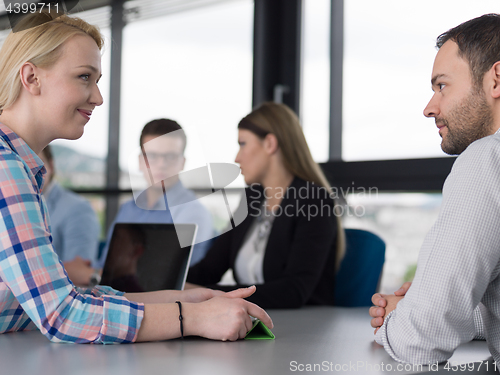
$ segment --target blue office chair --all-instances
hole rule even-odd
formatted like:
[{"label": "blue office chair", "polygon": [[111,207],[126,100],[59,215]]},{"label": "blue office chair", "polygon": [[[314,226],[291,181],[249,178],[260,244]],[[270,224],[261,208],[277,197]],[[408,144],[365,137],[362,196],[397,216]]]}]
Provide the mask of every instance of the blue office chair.
[{"label": "blue office chair", "polygon": [[378,236],[368,231],[356,229],[345,229],[346,251],[336,276],[335,295],[335,306],[351,307],[372,306],[371,297],[377,291],[385,258],[385,242]]}]

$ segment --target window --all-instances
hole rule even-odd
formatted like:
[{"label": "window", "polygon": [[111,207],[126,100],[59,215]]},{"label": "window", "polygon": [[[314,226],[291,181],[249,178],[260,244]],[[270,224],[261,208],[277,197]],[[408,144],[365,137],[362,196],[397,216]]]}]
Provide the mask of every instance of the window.
[{"label": "window", "polygon": [[[185,129],[187,136],[186,162],[185,171],[211,162],[233,162],[237,152],[237,124],[251,109],[252,77],[253,1],[246,0],[222,3],[129,24],[124,30],[122,85],[122,100],[120,153],[120,164],[123,171],[128,171],[130,153],[137,148],[142,127],[151,120],[164,117],[175,120]],[[119,182],[121,188],[130,187],[126,178]],[[136,166],[131,165],[131,172],[136,174]],[[191,187],[196,187],[196,181],[192,181]],[[242,180],[238,183],[243,186]]]},{"label": "window", "polygon": [[343,159],[347,161],[360,160],[417,158],[424,157],[443,157],[439,136],[433,120],[423,117],[423,110],[431,96],[430,77],[436,51],[435,44],[436,37],[447,30],[474,17],[487,13],[498,12],[498,2],[491,0],[477,2],[451,0],[410,2],[393,0],[372,1],[368,0],[345,0],[345,17],[343,128]]},{"label": "window", "polygon": [[[135,154],[139,146],[140,133],[145,123],[158,118],[167,118],[177,121],[186,132],[187,140],[185,171],[204,166],[209,162],[233,162],[238,150],[237,137],[237,123],[251,111],[252,100],[253,38],[253,2],[249,0],[226,2],[131,23],[125,27],[123,38],[122,103],[120,139],[120,164],[124,177],[120,179],[120,188],[131,187],[128,175],[136,181],[142,179]],[[215,200],[204,199],[204,203],[213,215],[216,228],[220,232],[227,223],[227,210]],[[184,185],[190,188],[210,188],[199,181],[182,179]],[[228,198],[232,207],[236,207],[240,194],[230,194]],[[244,183],[241,175],[230,187],[243,187]]]},{"label": "window", "polygon": [[386,243],[385,263],[380,287],[380,291],[384,293],[392,293],[396,290],[406,281],[412,281],[417,261],[419,251],[425,236],[437,218],[442,197],[439,193],[434,194],[414,193],[381,193],[371,189],[369,193],[361,191],[352,193],[346,198],[350,208],[344,212],[343,223],[345,228],[353,228],[364,229],[374,233],[381,237]]},{"label": "window", "polygon": [[91,120],[86,124],[83,136],[77,140],[55,140],[50,144],[53,149],[57,178],[63,186],[74,189],[104,188],[106,181],[105,175],[106,171],[105,161],[107,156],[108,142],[109,107],[110,83],[111,31],[109,27],[110,7],[105,7],[94,10],[77,13],[73,16],[81,18],[94,25],[99,26],[105,40],[101,61],[102,75],[99,86],[104,103],[93,111]]},{"label": "window", "polygon": [[315,162],[323,162],[329,159],[329,144],[330,88],[330,6],[331,0],[306,0],[304,4],[303,31],[303,68],[301,104],[301,115],[304,133]]}]

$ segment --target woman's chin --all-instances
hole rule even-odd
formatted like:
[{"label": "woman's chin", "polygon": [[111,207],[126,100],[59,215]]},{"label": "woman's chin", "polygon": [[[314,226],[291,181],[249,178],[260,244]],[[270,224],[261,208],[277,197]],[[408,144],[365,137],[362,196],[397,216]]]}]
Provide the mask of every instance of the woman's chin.
[{"label": "woman's chin", "polygon": [[76,140],[82,137],[84,133],[84,127],[81,128],[68,134],[64,137],[62,137],[60,138],[71,140]]},{"label": "woman's chin", "polygon": [[244,180],[246,185],[249,186],[253,184],[259,183],[253,179],[252,179],[248,177],[244,176]]}]

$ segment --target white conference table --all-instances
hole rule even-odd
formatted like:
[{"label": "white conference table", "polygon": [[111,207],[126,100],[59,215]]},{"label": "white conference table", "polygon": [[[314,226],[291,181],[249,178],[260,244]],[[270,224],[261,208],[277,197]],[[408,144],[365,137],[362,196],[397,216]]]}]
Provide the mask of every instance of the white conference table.
[{"label": "white conference table", "polygon": [[[369,324],[368,308],[308,307],[296,310],[269,310],[275,324],[273,331],[276,336],[276,340],[242,340],[235,342],[219,342],[195,337],[161,342],[120,345],[81,345],[52,343],[37,331],[12,333],[0,335],[0,374],[103,375],[113,374],[126,375],[133,374],[224,375],[312,373],[345,372],[381,374],[393,373],[405,374],[431,371],[426,367],[420,369],[409,366],[398,372],[398,363],[391,359],[382,347],[373,342],[373,330]],[[475,341],[460,346],[450,360],[451,365],[486,360],[490,355],[485,342]],[[442,364],[437,372],[432,370],[432,374],[441,373],[464,372],[445,369]],[[482,368],[471,371],[477,374],[485,373],[486,365],[482,364]],[[489,371],[494,367],[490,362]]]}]

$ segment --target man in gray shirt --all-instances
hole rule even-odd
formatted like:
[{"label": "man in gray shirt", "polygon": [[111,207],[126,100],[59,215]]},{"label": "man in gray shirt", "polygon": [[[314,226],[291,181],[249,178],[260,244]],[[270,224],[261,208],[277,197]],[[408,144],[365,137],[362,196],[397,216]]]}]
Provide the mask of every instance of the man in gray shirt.
[{"label": "man in gray shirt", "polygon": [[434,118],[442,139],[441,147],[447,154],[459,154],[443,188],[443,202],[437,221],[427,235],[420,251],[416,275],[411,286],[406,285],[394,295],[375,294],[372,299],[375,306],[370,309],[371,323],[376,329],[376,339],[394,359],[404,362],[425,364],[441,362],[449,358],[460,344],[471,340],[483,331],[494,360],[500,364],[500,109],[500,15],[490,14],[463,23],[438,37],[437,42],[438,52],[434,63],[431,80],[433,95],[424,112],[425,116]]}]

